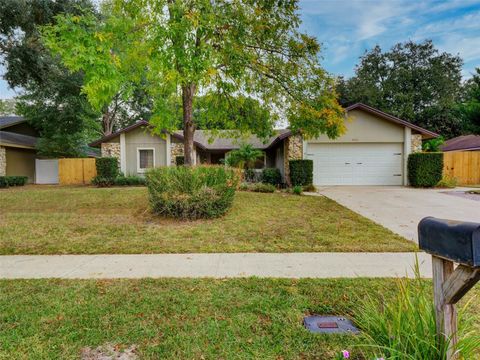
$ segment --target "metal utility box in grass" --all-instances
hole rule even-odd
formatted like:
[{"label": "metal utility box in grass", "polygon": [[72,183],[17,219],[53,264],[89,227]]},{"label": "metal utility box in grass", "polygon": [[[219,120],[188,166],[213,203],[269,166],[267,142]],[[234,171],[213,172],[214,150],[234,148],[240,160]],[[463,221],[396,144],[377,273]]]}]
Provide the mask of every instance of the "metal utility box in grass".
[{"label": "metal utility box in grass", "polygon": [[[437,333],[441,341],[451,341],[447,355],[447,360],[455,359],[458,357],[454,350],[457,343],[457,317],[455,305],[480,279],[480,223],[461,222],[427,217],[418,224],[419,240],[419,248],[432,255],[434,299],[436,315],[436,321]],[[454,267],[456,262],[458,266]]]}]

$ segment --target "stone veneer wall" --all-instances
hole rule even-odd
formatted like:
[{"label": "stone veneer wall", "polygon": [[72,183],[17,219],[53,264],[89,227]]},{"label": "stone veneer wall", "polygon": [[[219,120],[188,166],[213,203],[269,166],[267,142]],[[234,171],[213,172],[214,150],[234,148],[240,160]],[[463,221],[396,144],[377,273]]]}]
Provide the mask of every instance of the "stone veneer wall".
[{"label": "stone veneer wall", "polygon": [[422,150],[422,135],[420,134],[412,134],[411,137],[411,151],[412,153],[421,152]]},{"label": "stone veneer wall", "polygon": [[6,158],[6,151],[5,147],[0,146],[0,176],[5,176],[6,174],[6,165],[7,167]]},{"label": "stone veneer wall", "polygon": [[120,143],[102,143],[101,146],[101,156],[104,157],[115,157],[120,160]]},{"label": "stone veneer wall", "polygon": [[290,175],[289,166],[289,160],[298,160],[303,158],[303,138],[299,135],[292,135],[284,140],[284,162],[285,180],[288,186],[291,184],[289,173]]},{"label": "stone veneer wall", "polygon": [[171,150],[170,148],[171,153],[170,160],[171,158],[171,165],[176,165],[176,157],[179,156],[184,156],[184,144],[171,141]]}]

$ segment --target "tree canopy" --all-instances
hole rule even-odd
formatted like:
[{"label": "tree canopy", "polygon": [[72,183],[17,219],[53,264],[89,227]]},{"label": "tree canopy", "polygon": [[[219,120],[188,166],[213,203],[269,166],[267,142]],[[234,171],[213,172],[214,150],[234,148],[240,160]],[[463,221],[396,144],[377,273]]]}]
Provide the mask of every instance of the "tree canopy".
[{"label": "tree canopy", "polygon": [[378,46],[367,52],[360,58],[360,62],[355,69],[355,75],[348,80],[340,79],[337,87],[342,105],[347,106],[357,102],[362,102],[443,135],[447,138],[459,135],[461,128],[461,122],[456,105],[461,95],[462,88],[461,73],[463,62],[461,58],[438,50],[430,40],[420,43],[416,43],[412,41],[397,44],[389,50],[385,52]]},{"label": "tree canopy", "polygon": [[[308,137],[315,137],[322,133],[334,138],[344,131],[344,111],[336,100],[333,80],[320,66],[318,58],[320,47],[315,39],[299,32],[298,2],[294,0],[272,1],[187,0],[113,0],[103,5],[103,17],[99,20],[89,10],[80,15],[65,15],[58,17],[56,24],[44,28],[44,41],[53,52],[61,57],[63,64],[73,72],[81,71],[85,75],[83,89],[94,109],[99,110],[107,104],[121,91],[127,98],[131,92],[131,86],[144,78],[148,85],[147,90],[153,99],[152,123],[159,129],[174,130],[180,99],[185,142],[185,164],[193,164],[193,136],[195,129],[205,123],[202,116],[195,116],[195,109],[201,107],[197,103],[206,99],[210,102],[219,101],[218,109],[227,108],[236,102],[228,101],[236,96],[245,109],[253,109],[251,99],[255,99],[271,114],[281,114],[289,120],[292,130],[301,131]],[[260,116],[253,121],[248,115],[227,119],[237,129],[251,132],[266,138],[272,134],[275,116]],[[224,123],[211,116],[208,128],[219,128]]]},{"label": "tree canopy", "polygon": [[459,106],[460,114],[461,114],[463,123],[462,124],[463,132],[467,134],[471,133],[476,134],[480,134],[480,68],[476,68],[476,72],[471,79],[468,80],[465,85],[465,92],[464,99]]},{"label": "tree canopy", "polygon": [[17,113],[24,116],[39,132],[43,139],[38,145],[39,153],[48,156],[81,156],[83,147],[89,134],[99,128],[95,121],[99,114],[94,112],[81,90],[83,79],[80,73],[71,74],[44,46],[41,40],[39,26],[55,23],[55,16],[66,13],[79,14],[82,8],[93,10],[90,0],[65,0],[51,1],[29,0],[0,0],[0,54],[6,69],[4,78],[11,87],[21,87],[23,94],[17,98]]}]

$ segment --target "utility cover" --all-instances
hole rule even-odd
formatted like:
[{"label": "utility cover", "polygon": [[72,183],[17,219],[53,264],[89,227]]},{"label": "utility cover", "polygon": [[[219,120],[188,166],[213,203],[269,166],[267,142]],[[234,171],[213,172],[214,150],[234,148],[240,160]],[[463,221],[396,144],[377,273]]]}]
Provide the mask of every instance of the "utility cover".
[{"label": "utility cover", "polygon": [[346,318],[337,316],[328,316],[312,315],[304,318],[304,324],[305,328],[311,332],[315,333],[338,334],[347,334],[349,333],[354,334],[358,334],[359,332],[358,328],[355,327],[351,321]]}]

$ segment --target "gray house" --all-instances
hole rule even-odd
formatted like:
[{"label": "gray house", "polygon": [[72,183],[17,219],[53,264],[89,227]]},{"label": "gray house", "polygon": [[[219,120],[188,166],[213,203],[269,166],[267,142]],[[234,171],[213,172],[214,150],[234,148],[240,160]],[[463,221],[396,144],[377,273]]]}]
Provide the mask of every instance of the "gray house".
[{"label": "gray house", "polygon": [[[194,138],[195,159],[197,164],[219,164],[229,151],[236,149],[244,142],[264,151],[265,156],[256,163],[256,168],[275,167],[279,169],[285,180],[289,177],[288,159],[312,159],[314,164],[314,185],[407,185],[407,162],[408,154],[421,150],[422,140],[439,136],[432,132],[363,104],[356,104],[347,108],[346,133],[334,140],[324,136],[314,139],[305,139],[287,129],[277,131],[275,135],[264,141],[255,136],[242,139],[235,136],[233,132],[225,130],[215,135],[208,131],[196,130]],[[102,156],[113,156],[119,158],[121,170],[126,174],[141,174],[151,167],[176,165],[183,157],[183,131],[165,132],[160,136],[152,133],[148,122],[140,121],[92,143],[89,145],[101,148]]]}]

